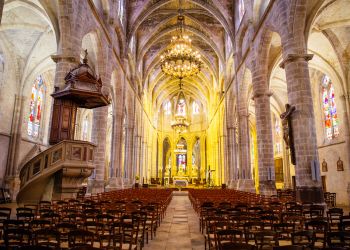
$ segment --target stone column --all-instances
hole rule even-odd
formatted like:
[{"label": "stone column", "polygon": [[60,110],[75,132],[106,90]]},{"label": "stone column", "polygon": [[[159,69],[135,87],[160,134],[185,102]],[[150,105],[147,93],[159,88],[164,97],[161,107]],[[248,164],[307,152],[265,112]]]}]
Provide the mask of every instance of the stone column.
[{"label": "stone column", "polygon": [[254,96],[255,107],[257,140],[258,149],[259,183],[259,188],[260,194],[265,195],[272,195],[276,194],[274,162],[273,140],[272,135],[271,117],[270,102],[270,98],[271,94],[268,92],[257,92]]},{"label": "stone column", "polygon": [[138,176],[140,177],[140,148],[141,136],[137,135],[136,135],[134,139],[135,140],[134,147],[134,160],[135,164],[134,169],[134,175],[135,177]]},{"label": "stone column", "polygon": [[122,114],[117,113],[114,118],[113,121],[112,143],[111,156],[111,175],[110,177],[108,187],[107,185],[106,190],[110,190],[122,188],[121,172],[122,162],[122,150],[123,122],[123,118]]},{"label": "stone column", "polygon": [[146,159],[146,141],[145,143],[144,138],[142,135],[141,139],[141,143],[140,158],[140,183],[143,184],[144,179],[145,175],[145,171]]},{"label": "stone column", "polygon": [[13,117],[13,123],[12,123],[8,155],[7,159],[7,163],[5,175],[5,184],[7,188],[9,188],[12,201],[13,199],[14,201],[20,188],[20,181],[18,177],[19,173],[18,172],[18,167],[19,161],[18,163],[21,142],[22,138],[23,112],[27,100],[26,96],[16,95],[15,99]]},{"label": "stone column", "polygon": [[292,114],[292,124],[296,158],[296,164],[295,168],[296,176],[296,189],[297,201],[302,202],[306,202],[323,203],[324,201],[321,178],[313,178],[312,169],[312,164],[319,168],[319,163],[316,136],[316,130],[315,126],[313,105],[311,88],[309,75],[308,60],[313,59],[311,54],[298,54],[288,54],[284,56],[284,59],[280,66],[285,69],[286,73],[288,96],[289,104],[296,107],[296,111]]},{"label": "stone column", "polygon": [[247,110],[242,110],[238,112],[239,132],[239,152],[240,166],[238,176],[238,182],[237,186],[239,190],[251,192],[255,192],[254,180],[252,179],[251,172],[250,168],[251,168],[250,156],[249,137],[249,124],[248,120],[249,116]]},{"label": "stone column", "polygon": [[108,106],[94,109],[93,113],[92,136],[92,142],[97,145],[94,158],[95,172],[89,179],[89,185],[88,185],[90,193],[98,193],[104,191],[104,178],[106,159],[105,160],[106,148],[106,138],[107,126]]},{"label": "stone column", "polygon": [[236,127],[230,127],[227,129],[228,137],[228,159],[229,177],[230,183],[229,187],[232,188],[237,189],[237,166],[236,147]]},{"label": "stone column", "polygon": [[[348,152],[350,152],[350,119],[349,115],[350,103],[350,95],[348,94],[346,94],[341,97],[341,101],[342,107],[344,111],[343,118],[344,116],[344,123],[343,121],[344,127],[344,135]],[[349,180],[350,166],[346,166],[349,164],[345,164],[344,173],[348,178]],[[347,185],[348,200],[350,201],[350,182],[348,182]],[[350,162],[350,154],[347,154],[347,162]]]},{"label": "stone column", "polygon": [[124,182],[126,184],[123,186],[131,187],[132,183],[132,179],[133,159],[133,128],[129,127],[126,127],[125,129],[126,133],[125,144],[125,155],[124,159],[125,163],[124,164],[125,168],[124,170],[125,174],[125,178]]}]

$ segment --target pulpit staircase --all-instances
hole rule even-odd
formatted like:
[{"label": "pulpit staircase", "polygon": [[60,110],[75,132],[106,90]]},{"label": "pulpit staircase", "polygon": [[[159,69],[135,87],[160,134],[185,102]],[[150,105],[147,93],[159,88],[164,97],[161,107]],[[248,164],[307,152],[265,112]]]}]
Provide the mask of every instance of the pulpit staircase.
[{"label": "pulpit staircase", "polygon": [[68,198],[73,198],[77,193],[84,179],[91,175],[94,168],[93,162],[95,145],[89,142],[84,141],[64,140],[37,155],[26,163],[20,170],[20,190],[16,198],[18,204],[31,203],[36,203],[42,200],[46,200]]}]

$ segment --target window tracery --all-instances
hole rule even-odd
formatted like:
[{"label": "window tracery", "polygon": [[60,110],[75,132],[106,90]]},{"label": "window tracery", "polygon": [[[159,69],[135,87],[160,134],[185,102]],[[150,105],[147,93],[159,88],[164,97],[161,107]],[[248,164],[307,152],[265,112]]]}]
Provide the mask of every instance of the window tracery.
[{"label": "window tracery", "polygon": [[32,86],[31,96],[30,101],[30,110],[27,130],[28,136],[35,138],[38,138],[39,134],[39,130],[41,125],[41,119],[42,115],[43,105],[45,94],[45,90],[46,90],[44,81],[41,75],[39,75],[36,79]]},{"label": "window tracery", "polygon": [[322,80],[322,102],[323,108],[326,137],[329,140],[331,140],[339,135],[338,118],[336,107],[335,97],[335,93],[333,85],[331,80],[329,76],[325,74]]},{"label": "window tracery", "polygon": [[183,98],[179,99],[179,100],[177,104],[177,115],[184,116],[186,116],[186,104],[184,99]]},{"label": "window tracery", "polygon": [[168,101],[164,104],[164,111],[165,115],[171,115],[171,103],[172,102]]},{"label": "window tracery", "polygon": [[199,106],[197,102],[195,101],[193,101],[192,105],[193,111],[192,111],[194,115],[199,114]]}]

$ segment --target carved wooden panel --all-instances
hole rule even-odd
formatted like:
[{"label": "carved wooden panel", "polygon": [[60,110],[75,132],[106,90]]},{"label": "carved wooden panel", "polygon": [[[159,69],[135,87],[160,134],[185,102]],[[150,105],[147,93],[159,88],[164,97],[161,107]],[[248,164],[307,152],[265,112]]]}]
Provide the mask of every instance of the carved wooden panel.
[{"label": "carved wooden panel", "polygon": [[53,111],[51,128],[50,137],[50,145],[55,144],[63,140],[70,140],[74,139],[75,121],[76,114],[77,110],[77,106],[74,102],[70,100],[60,99],[54,99],[54,106]]}]

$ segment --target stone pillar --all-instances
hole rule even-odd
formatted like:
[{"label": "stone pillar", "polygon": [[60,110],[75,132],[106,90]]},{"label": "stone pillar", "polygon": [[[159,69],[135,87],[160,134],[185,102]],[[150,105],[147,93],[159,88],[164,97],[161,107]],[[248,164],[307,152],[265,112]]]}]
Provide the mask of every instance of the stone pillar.
[{"label": "stone pillar", "polygon": [[20,181],[18,177],[18,167],[19,161],[18,163],[21,142],[22,138],[23,112],[26,102],[27,98],[23,96],[16,95],[15,99],[13,117],[13,123],[11,129],[11,135],[9,144],[9,148],[7,160],[7,165],[5,175],[5,183],[6,187],[10,190],[11,199],[14,201],[20,188]]},{"label": "stone pillar", "polygon": [[227,129],[228,137],[228,155],[229,183],[230,183],[229,188],[232,188],[237,189],[237,166],[236,147],[236,127],[230,127]]},{"label": "stone pillar", "polygon": [[122,188],[121,172],[122,166],[122,150],[123,122],[123,118],[122,114],[117,113],[114,118],[113,121],[112,143],[111,156],[111,174],[108,185],[105,190],[110,190]]},{"label": "stone pillar", "polygon": [[[348,150],[347,152],[350,152],[350,118],[349,114],[350,104],[350,95],[348,94],[346,94],[341,97],[341,101],[342,107],[344,111],[343,118],[344,116],[344,123],[343,121],[344,127],[344,135],[346,143],[346,146]],[[349,180],[350,166],[347,165],[349,164],[345,164],[344,173],[348,178]],[[350,203],[350,182],[348,182],[347,185],[348,201],[346,202]],[[347,162],[350,162],[350,154],[347,154]]]},{"label": "stone pillar", "polygon": [[250,168],[251,168],[250,156],[249,137],[249,124],[248,120],[249,116],[246,110],[238,112],[239,132],[239,152],[240,166],[238,176],[238,182],[237,186],[239,190],[251,192],[255,192],[254,180],[252,179],[251,172]]},{"label": "stone pillar", "polygon": [[274,161],[273,140],[272,135],[271,116],[270,103],[270,98],[271,94],[267,92],[259,92],[254,94],[255,110],[256,119],[257,141],[258,149],[259,183],[259,188],[260,194],[265,195],[276,195]]},{"label": "stone pillar", "polygon": [[132,176],[133,162],[134,164],[133,157],[133,128],[129,127],[126,127],[125,130],[126,130],[125,147],[125,155],[124,159],[125,163],[124,164],[125,168],[124,170],[125,174],[124,179],[125,177],[124,184],[125,182],[125,186],[130,187],[132,186],[132,180],[133,182]]},{"label": "stone pillar", "polygon": [[134,171],[134,175],[136,178],[136,176],[140,177],[140,147],[141,137],[140,135],[136,135],[134,139],[135,143],[134,144],[134,164],[135,162]]},{"label": "stone pillar", "polygon": [[90,193],[98,193],[104,191],[104,179],[106,159],[105,160],[106,150],[106,138],[107,126],[108,106],[94,109],[93,113],[92,136],[92,142],[97,146],[95,150],[94,162],[95,168],[95,172],[89,179],[89,184],[88,186]]},{"label": "stone pillar", "polygon": [[296,164],[295,168],[296,176],[296,189],[297,201],[302,202],[306,202],[323,203],[324,201],[321,178],[313,178],[312,171],[312,165],[316,163],[317,167],[319,167],[319,163],[316,136],[312,95],[309,75],[308,60],[313,59],[311,54],[287,54],[280,66],[285,69],[286,75],[289,104],[296,107],[296,111],[292,115],[292,123],[295,149],[296,159]]},{"label": "stone pillar", "polygon": [[140,182],[142,185],[145,177],[145,173],[146,157],[146,141],[145,143],[144,138],[142,135],[141,140],[141,149],[140,156],[141,154],[140,161]]}]

